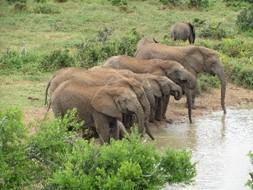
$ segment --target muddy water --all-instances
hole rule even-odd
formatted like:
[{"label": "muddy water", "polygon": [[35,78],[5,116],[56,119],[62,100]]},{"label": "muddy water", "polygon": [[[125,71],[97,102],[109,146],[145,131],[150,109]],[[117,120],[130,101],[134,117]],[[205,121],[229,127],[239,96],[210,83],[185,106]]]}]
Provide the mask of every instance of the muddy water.
[{"label": "muddy water", "polygon": [[253,109],[230,109],[225,117],[224,117],[222,112],[216,112],[199,119],[195,119],[194,124],[180,123],[175,123],[164,128],[160,127],[154,131],[157,147],[162,149],[170,146],[176,148],[180,148],[191,150],[193,154],[193,160],[197,162],[197,175],[196,180],[193,185],[174,187],[169,186],[165,188],[166,190],[177,189],[220,190],[246,190],[250,189],[244,185],[249,178],[249,172],[253,170],[251,163],[247,155],[250,150],[253,150]]}]

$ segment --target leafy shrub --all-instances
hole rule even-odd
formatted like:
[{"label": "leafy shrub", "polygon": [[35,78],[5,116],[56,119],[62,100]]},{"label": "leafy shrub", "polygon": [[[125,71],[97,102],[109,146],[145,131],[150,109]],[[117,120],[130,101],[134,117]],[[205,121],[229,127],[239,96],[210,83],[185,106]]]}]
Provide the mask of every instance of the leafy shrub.
[{"label": "leafy shrub", "polygon": [[245,3],[253,3],[253,0],[223,0],[224,3],[225,1],[226,6],[239,7],[239,8],[243,6],[244,6]]},{"label": "leafy shrub", "polygon": [[209,5],[209,0],[189,0],[189,1],[188,5],[192,7],[198,7],[196,8],[203,7],[208,7]]},{"label": "leafy shrub", "polygon": [[19,3],[26,4],[27,2],[27,0],[7,0],[7,2],[12,3]]},{"label": "leafy shrub", "polygon": [[32,136],[27,139],[27,132],[22,121],[22,115],[20,111],[15,110],[11,110],[0,114],[0,189],[34,189],[33,186],[39,184],[45,189],[128,189],[160,189],[165,183],[190,182],[196,174],[195,164],[190,163],[191,153],[184,151],[168,150],[165,154],[161,154],[151,145],[147,143],[142,143],[140,138],[137,132],[130,135],[129,140],[125,139],[100,146],[93,142],[89,143],[78,136],[76,132],[67,130],[69,126],[79,129],[83,124],[76,120],[76,111],[69,112],[63,119],[58,119],[51,121],[46,121],[39,123],[37,127],[38,131]]},{"label": "leafy shrub", "polygon": [[37,3],[45,3],[49,0],[33,0]]},{"label": "leafy shrub", "polygon": [[224,62],[225,68],[226,76],[231,80],[237,84],[249,88],[253,89],[253,62],[247,59],[247,62],[245,62],[245,59],[238,59],[232,58],[234,59],[224,56],[222,58],[223,64]]},{"label": "leafy shrub", "polygon": [[59,14],[61,12],[59,8],[56,5],[47,3],[42,3],[44,4],[36,4],[33,10],[34,13],[43,14]]},{"label": "leafy shrub", "polygon": [[241,11],[237,17],[236,23],[240,29],[240,30],[245,31],[249,30],[253,30],[253,6],[249,7],[251,8],[246,8]]},{"label": "leafy shrub", "polygon": [[220,85],[220,83],[217,77],[205,74],[201,74],[200,76],[199,74],[198,81],[198,91],[200,94],[207,91],[208,92],[213,88],[218,88]]},{"label": "leafy shrub", "polygon": [[16,12],[25,11],[27,10],[27,6],[26,2],[16,2],[14,6],[14,9]]},{"label": "leafy shrub", "polygon": [[25,152],[25,140],[27,136],[27,132],[22,121],[22,114],[20,111],[13,109],[14,110],[9,110],[5,112],[0,112],[0,172],[0,189],[19,189],[19,185],[20,186],[26,185],[30,178],[31,173],[28,172],[27,168],[29,168],[31,163],[27,159]]},{"label": "leafy shrub", "polygon": [[[253,188],[253,173],[251,173],[253,172],[249,173],[251,179],[249,181],[248,179],[247,186],[249,186],[252,190]],[[251,152],[250,151],[249,156],[250,158],[253,165],[253,153]]]},{"label": "leafy shrub", "polygon": [[109,37],[111,35],[111,31],[107,29],[104,29],[104,31],[98,33],[98,34],[95,38],[86,40],[84,43],[78,46],[78,51],[77,58],[80,66],[90,68],[88,67],[96,66],[99,62],[103,61],[108,58],[115,55],[134,55],[135,49],[136,51],[136,46],[141,37],[140,36],[136,31],[135,29],[134,29],[126,35],[119,39],[110,40]]},{"label": "leafy shrub", "polygon": [[69,0],[55,0],[56,2],[61,3],[67,2]]},{"label": "leafy shrub", "polygon": [[37,64],[38,58],[39,56],[32,53],[20,53],[16,51],[9,51],[9,50],[5,52],[7,53],[3,53],[0,58],[0,67],[8,69],[19,69],[19,70],[27,65],[31,65],[31,67],[35,66]]},{"label": "leafy shrub", "polygon": [[215,24],[217,25],[213,24],[207,23],[200,29],[199,36],[201,37],[215,39],[221,39],[227,36],[227,34],[225,30],[221,27],[221,23]]},{"label": "leafy shrub", "polygon": [[40,63],[40,66],[41,70],[46,71],[51,71],[65,67],[67,67],[75,65],[75,61],[73,57],[70,54],[69,56],[69,52],[66,48],[65,50],[56,50],[51,53],[50,54],[45,56]]},{"label": "leafy shrub", "polygon": [[64,167],[58,170],[48,182],[46,189],[84,189],[113,190],[124,189],[128,190],[133,189],[137,190],[154,189],[159,189],[167,182],[171,183],[182,182],[190,182],[196,174],[195,165],[190,162],[191,155],[188,152],[171,150],[162,155],[158,153],[154,147],[149,144],[142,144],[137,133],[131,135],[130,140],[114,141],[109,145],[98,146],[83,141],[79,141],[74,146],[73,150],[66,157],[69,162],[65,162]]},{"label": "leafy shrub", "polygon": [[127,5],[128,4],[128,0],[107,0],[109,1],[113,4],[111,5],[117,5],[115,6],[123,5]]},{"label": "leafy shrub", "polygon": [[164,5],[169,5],[176,6],[180,4],[180,1],[178,0],[158,0]]}]

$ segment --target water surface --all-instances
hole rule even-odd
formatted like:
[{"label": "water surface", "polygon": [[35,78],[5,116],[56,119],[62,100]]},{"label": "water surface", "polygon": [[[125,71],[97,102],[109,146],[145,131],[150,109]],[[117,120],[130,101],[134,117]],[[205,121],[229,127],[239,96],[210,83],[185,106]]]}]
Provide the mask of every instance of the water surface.
[{"label": "water surface", "polygon": [[194,124],[182,123],[178,122],[168,126],[165,128],[154,129],[154,134],[156,138],[157,147],[162,149],[170,146],[176,148],[192,150],[193,155],[193,160],[197,162],[197,175],[195,183],[193,185],[184,187],[167,187],[166,190],[177,189],[220,190],[250,190],[245,184],[249,178],[249,172],[253,170],[249,157],[247,155],[251,149],[253,152],[253,109],[228,109],[225,117],[222,112],[215,112],[199,119],[195,119]]}]

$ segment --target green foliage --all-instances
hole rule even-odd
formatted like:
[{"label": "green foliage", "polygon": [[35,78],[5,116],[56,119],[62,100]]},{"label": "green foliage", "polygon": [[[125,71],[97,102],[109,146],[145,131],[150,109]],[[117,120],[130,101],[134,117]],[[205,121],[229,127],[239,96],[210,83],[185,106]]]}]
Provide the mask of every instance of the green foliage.
[{"label": "green foliage", "polygon": [[209,0],[189,0],[189,6],[194,7],[198,7],[196,8],[201,7],[208,7],[209,5]]},{"label": "green foliage", "polygon": [[222,57],[225,67],[225,71],[228,78],[237,84],[249,88],[253,89],[253,62],[246,62],[245,64],[245,59],[233,59],[224,56]]},{"label": "green foliage", "polygon": [[27,6],[26,1],[22,2],[16,2],[14,5],[14,10],[17,12],[26,11],[27,10]]},{"label": "green foliage", "polygon": [[246,3],[253,3],[253,0],[222,0],[225,2],[226,6],[239,7],[239,8],[246,5],[244,4]]},{"label": "green foliage", "polygon": [[242,10],[241,11],[237,17],[236,23],[240,29],[240,30],[245,31],[252,30],[253,32],[253,6],[252,6],[248,8],[246,8]]},{"label": "green foliage", "polygon": [[[253,189],[253,173],[252,172],[249,174],[251,179],[248,180],[247,185],[248,186],[252,189]],[[253,154],[251,151],[249,154],[250,159],[253,165]]]},{"label": "green foliage", "polygon": [[54,51],[48,55],[45,56],[41,61],[39,66],[41,70],[46,71],[51,71],[65,67],[74,66],[75,64],[75,59],[70,55],[68,50],[66,49],[64,50],[58,50]]},{"label": "green foliage", "polygon": [[40,56],[30,53],[26,53],[25,51],[20,53],[16,51],[9,51],[9,50],[7,51],[1,55],[0,60],[0,66],[1,68],[14,69],[22,69],[20,68],[27,66],[25,65],[34,66],[38,60],[38,57]]},{"label": "green foliage", "polygon": [[26,4],[27,2],[27,0],[7,0],[7,2],[12,3],[17,3]]},{"label": "green foliage", "polygon": [[124,139],[121,141],[112,141],[111,143],[100,146],[93,142],[89,143],[78,136],[75,131],[68,131],[69,126],[79,129],[84,124],[76,119],[76,111],[72,111],[65,115],[64,119],[56,119],[52,121],[45,121],[41,122],[36,126],[37,132],[27,139],[27,132],[22,121],[22,115],[20,111],[14,110],[10,110],[0,114],[0,189],[33,189],[33,185],[40,184],[45,190],[58,189],[96,189],[111,190],[122,189],[129,190],[160,189],[166,183],[177,183],[182,182],[187,183],[192,181],[196,174],[195,164],[191,164],[191,153],[184,151],[169,150],[164,154],[159,153],[154,146],[148,143],[143,143],[138,135],[137,130],[129,136],[129,139]]},{"label": "green foliage", "polygon": [[38,5],[37,3],[33,9],[34,14],[35,13],[42,14],[59,14],[61,12],[58,6],[54,5],[55,4],[45,3],[39,3]]},{"label": "green foliage", "polygon": [[25,145],[24,143],[27,136],[27,132],[22,121],[22,113],[17,110],[13,109],[5,112],[0,112],[0,172],[0,189],[19,189],[19,185],[20,186],[27,184],[28,180],[30,179],[31,175],[26,169],[30,167],[30,163],[25,153]]},{"label": "green foliage", "polygon": [[115,190],[119,189],[130,190],[159,189],[167,182],[171,183],[182,182],[190,182],[196,174],[195,164],[192,164],[190,160],[191,156],[187,151],[181,151],[169,150],[164,155],[159,154],[155,148],[149,144],[143,144],[137,134],[137,133],[130,135],[130,140],[114,141],[109,145],[98,146],[82,141],[78,141],[74,146],[73,151],[66,155],[68,162],[65,163],[63,168],[58,170],[49,181],[46,190],[57,189],[88,189]]},{"label": "green foliage", "polygon": [[49,0],[34,0],[34,2],[39,3],[45,3]]},{"label": "green foliage", "polygon": [[106,28],[103,30],[98,32],[97,36],[95,38],[86,40],[83,44],[79,45],[78,48],[77,60],[78,60],[80,66],[88,68],[96,65],[110,57],[116,55],[134,55],[134,53],[136,49],[137,42],[140,40],[141,36],[137,33],[135,29],[134,29],[121,38],[119,39],[112,39],[114,40],[108,39],[112,32],[108,29]]},{"label": "green foliage", "polygon": [[201,37],[215,39],[221,39],[227,36],[227,32],[221,27],[221,23],[216,24],[212,23],[213,24],[209,23],[205,23],[201,29],[200,28],[199,36]]},{"label": "green foliage", "polygon": [[128,4],[128,0],[107,0],[109,1],[113,4],[112,5],[120,6],[123,5],[127,5]]},{"label": "green foliage", "polygon": [[205,8],[209,6],[209,0],[158,0],[164,5],[180,6],[184,5],[182,6],[186,6],[200,8]]},{"label": "green foliage", "polygon": [[202,92],[207,92],[205,91],[209,92],[212,88],[218,88],[220,85],[220,83],[217,77],[206,74],[200,74],[197,80],[198,80],[197,85],[198,83],[198,91],[201,95]]}]

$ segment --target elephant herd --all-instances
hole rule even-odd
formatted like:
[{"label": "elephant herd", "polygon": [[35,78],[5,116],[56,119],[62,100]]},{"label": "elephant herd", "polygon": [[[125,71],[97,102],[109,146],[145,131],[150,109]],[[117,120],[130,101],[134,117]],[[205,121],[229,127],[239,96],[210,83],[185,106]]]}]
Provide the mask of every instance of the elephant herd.
[{"label": "elephant herd", "polygon": [[161,44],[147,38],[143,38],[138,42],[135,57],[124,56],[122,55],[112,57],[106,60],[103,65],[94,67],[89,69],[79,68],[64,68],[56,72],[50,80],[47,86],[45,103],[47,103],[47,96],[50,95],[49,108],[52,107],[55,116],[63,117],[66,112],[71,109],[77,108],[78,118],[85,121],[83,128],[88,130],[92,136],[98,136],[102,143],[109,142],[111,138],[119,139],[127,135],[133,123],[137,123],[138,131],[142,136],[146,133],[151,139],[155,139],[149,128],[150,122],[166,120],[165,114],[169,103],[170,95],[179,100],[184,95],[186,95],[189,121],[192,122],[191,112],[194,106],[197,83],[196,77],[198,73],[203,72],[209,73],[213,75],[217,75],[221,83],[221,107],[226,114],[225,101],[225,96],[226,84],[223,67],[216,52],[207,48],[195,46],[182,47],[168,46]]}]

